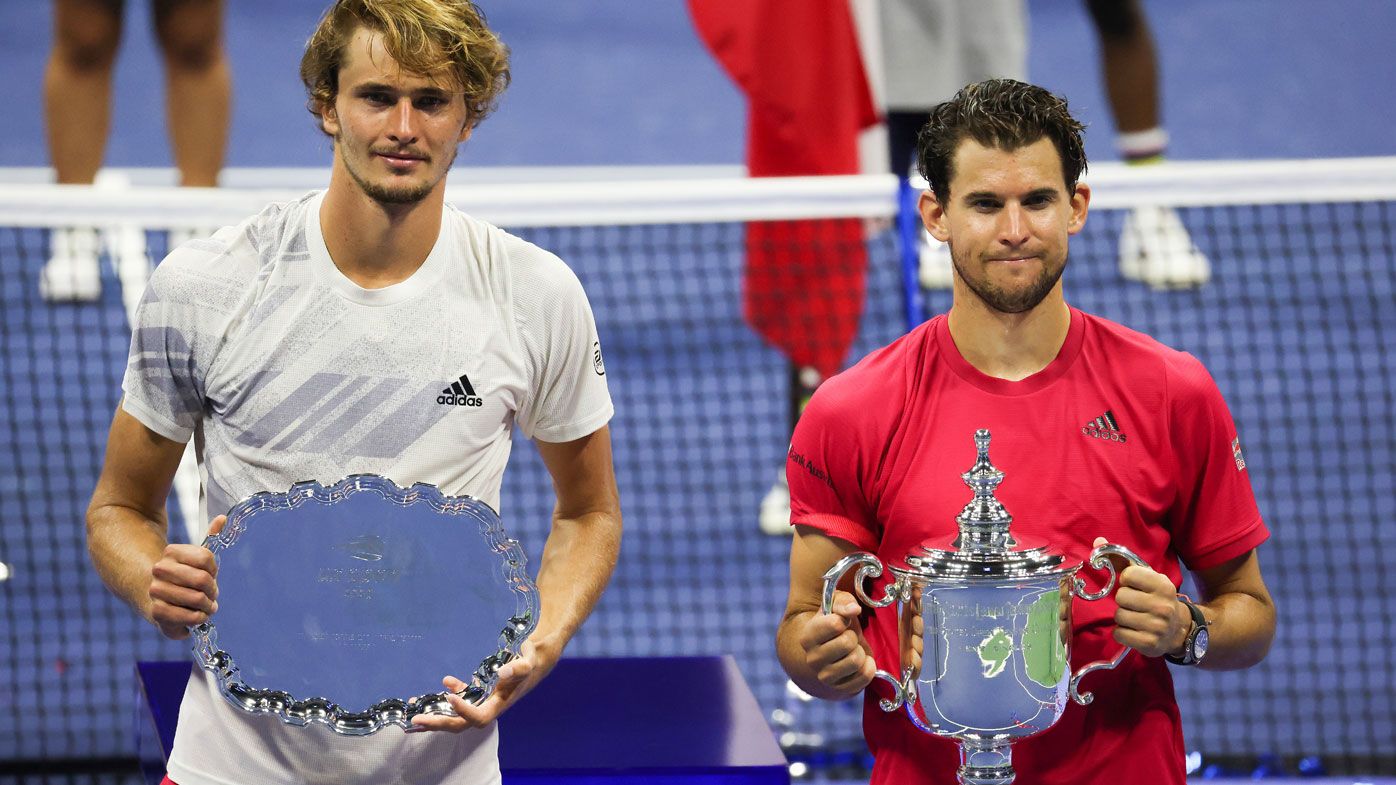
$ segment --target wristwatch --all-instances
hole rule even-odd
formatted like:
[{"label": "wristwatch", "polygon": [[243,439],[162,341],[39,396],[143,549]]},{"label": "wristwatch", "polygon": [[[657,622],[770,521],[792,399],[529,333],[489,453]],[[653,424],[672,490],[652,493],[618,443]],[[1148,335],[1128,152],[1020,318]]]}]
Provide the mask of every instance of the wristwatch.
[{"label": "wristwatch", "polygon": [[1165,659],[1174,664],[1186,666],[1196,666],[1201,662],[1207,651],[1209,640],[1208,623],[1199,607],[1192,602],[1187,596],[1179,594],[1178,598],[1187,608],[1194,624],[1184,640],[1182,655],[1165,654]]}]

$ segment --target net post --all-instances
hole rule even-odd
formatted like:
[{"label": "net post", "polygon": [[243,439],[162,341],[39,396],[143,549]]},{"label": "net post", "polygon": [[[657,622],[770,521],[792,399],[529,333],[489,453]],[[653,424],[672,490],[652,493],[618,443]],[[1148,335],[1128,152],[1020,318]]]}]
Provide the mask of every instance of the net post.
[{"label": "net post", "polygon": [[918,276],[919,272],[919,245],[921,228],[917,203],[920,194],[907,177],[899,178],[896,222],[900,249],[904,313],[908,332],[918,326],[925,318],[924,310]]}]

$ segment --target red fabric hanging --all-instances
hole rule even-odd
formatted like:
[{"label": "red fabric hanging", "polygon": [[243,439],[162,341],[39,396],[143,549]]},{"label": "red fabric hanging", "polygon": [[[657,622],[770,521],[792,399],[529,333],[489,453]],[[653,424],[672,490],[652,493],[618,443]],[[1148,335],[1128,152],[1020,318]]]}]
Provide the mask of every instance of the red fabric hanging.
[{"label": "red fabric hanging", "polygon": [[[863,65],[848,0],[687,0],[698,34],[749,99],[747,164],[751,176],[847,175],[859,173],[858,138],[861,130],[879,121]],[[861,219],[752,222],[746,227],[746,264],[743,288],[744,313],[751,327],[798,365],[815,367],[825,378],[839,370],[855,337],[864,301],[867,258]]]}]

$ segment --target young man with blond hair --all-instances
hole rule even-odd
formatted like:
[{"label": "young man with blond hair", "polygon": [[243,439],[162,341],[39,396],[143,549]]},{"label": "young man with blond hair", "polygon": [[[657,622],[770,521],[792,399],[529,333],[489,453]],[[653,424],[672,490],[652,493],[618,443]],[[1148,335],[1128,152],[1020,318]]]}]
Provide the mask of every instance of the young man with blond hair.
[{"label": "young man with blond hair", "polygon": [[[252,494],[314,478],[326,485],[353,473],[379,473],[404,486],[425,481],[452,495],[469,494],[497,508],[514,427],[534,439],[553,481],[557,503],[538,576],[541,616],[520,657],[502,668],[494,694],[477,707],[452,695],[456,716],[417,716],[415,734],[392,729],[357,739],[240,712],[222,699],[213,676],[196,669],[183,703],[167,781],[181,785],[422,782],[464,784],[499,782],[495,718],[548,673],[597,600],[615,565],[621,524],[607,425],[614,408],[594,353],[599,345],[590,306],[576,276],[555,256],[444,204],[445,178],[460,145],[492,108],[508,81],[508,52],[468,0],[341,0],[330,9],[309,42],[301,67],[311,111],[334,145],[329,189],[270,207],[239,225],[178,248],[157,268],[137,315],[122,402],[113,420],[105,462],[88,514],[89,550],[105,583],[166,635],[176,640],[217,611],[216,564],[204,547],[167,543],[166,497],[185,442],[195,436],[204,483],[205,520]],[[437,395],[462,375],[468,376],[480,406],[441,406]],[[453,692],[465,686],[450,675],[442,683]]]},{"label": "young man with blond hair", "polygon": [[[969,498],[960,474],[975,461],[974,431],[985,427],[993,433],[993,463],[1008,477],[996,494],[1014,517],[1013,535],[1048,543],[1078,562],[1104,540],[1126,546],[1158,570],[1133,565],[1122,571],[1113,614],[1107,603],[1079,603],[1073,618],[1073,667],[1115,656],[1123,645],[1137,650],[1115,669],[1090,675],[1095,701],[1085,708],[1071,702],[1054,728],[1012,746],[1018,785],[1110,785],[1122,781],[1182,785],[1185,779],[1182,728],[1168,664],[1223,670],[1249,667],[1264,658],[1275,633],[1275,612],[1255,550],[1268,536],[1245,471],[1235,426],[1215,383],[1197,359],[1120,325],[1067,306],[1062,289],[1069,239],[1084,227],[1090,199],[1081,129],[1063,100],[1036,86],[1000,78],[968,86],[934,110],[918,139],[919,168],[932,187],[918,201],[923,223],[933,236],[949,245],[954,266],[953,307],[821,386],[795,430],[788,465],[794,537],[788,606],[777,632],[777,652],[791,679],[816,697],[839,701],[866,692],[863,731],[875,756],[872,783],[953,782],[960,762],[955,743],[917,730],[905,716],[882,712],[877,699],[891,696],[875,669],[901,674],[896,606],[866,611],[848,591],[837,591],[829,615],[820,613],[824,573],[848,553],[865,549],[896,565],[928,543],[941,548],[957,533],[955,518]],[[1177,595],[1185,565],[1201,591],[1196,601]],[[1088,570],[1080,576],[1098,590],[1103,575]]]}]

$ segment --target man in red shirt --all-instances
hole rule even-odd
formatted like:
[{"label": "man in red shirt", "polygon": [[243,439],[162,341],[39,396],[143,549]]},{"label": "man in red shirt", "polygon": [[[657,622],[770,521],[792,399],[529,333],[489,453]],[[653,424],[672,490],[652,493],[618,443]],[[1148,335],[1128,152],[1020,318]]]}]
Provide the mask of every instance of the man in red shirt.
[{"label": "man in red shirt", "polygon": [[[970,85],[934,111],[918,142],[918,165],[932,186],[918,204],[927,230],[951,248],[955,271],[952,308],[822,385],[795,429],[787,467],[796,536],[792,545],[789,603],[777,634],[778,655],[793,680],[812,695],[838,701],[869,688],[876,668],[900,673],[895,607],[866,610],[846,591],[836,593],[833,614],[820,614],[822,574],[844,555],[865,549],[894,564],[927,538],[947,539],[956,531],[955,516],[972,495],[959,477],[975,460],[974,430],[987,427],[993,434],[993,461],[1007,476],[996,495],[1014,517],[1013,532],[1048,542],[1077,561],[1104,540],[1127,546],[1157,570],[1132,566],[1122,571],[1115,604],[1078,602],[1073,613],[1073,667],[1114,656],[1122,644],[1138,651],[1114,670],[1093,672],[1081,685],[1097,697],[1088,708],[1071,703],[1055,727],[1012,748],[1019,783],[1184,782],[1182,729],[1167,661],[1219,670],[1250,667],[1263,658],[1274,636],[1275,612],[1254,549],[1269,536],[1255,503],[1231,417],[1213,380],[1196,358],[1065,304],[1061,280],[1070,236],[1082,230],[1091,192],[1078,178],[1085,167],[1080,126],[1063,102],[1043,89],[1007,79]],[[876,759],[872,783],[952,782],[960,759],[954,742],[917,731],[904,715],[883,713],[876,702],[892,693],[880,679],[865,698],[864,731]],[[1185,564],[1202,593],[1195,605],[1177,595]],[[1091,590],[1101,589],[1106,574],[1087,568],[1080,573]]]}]

